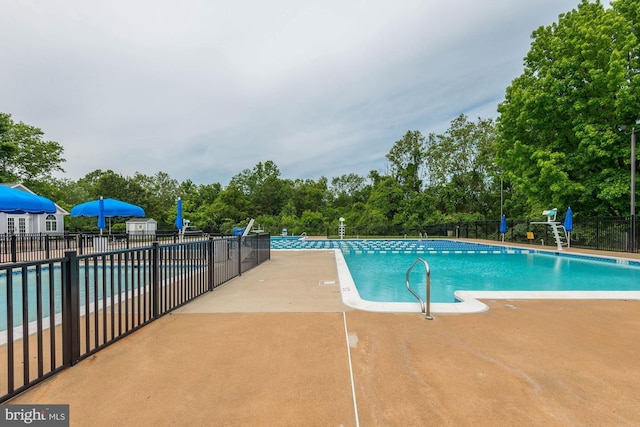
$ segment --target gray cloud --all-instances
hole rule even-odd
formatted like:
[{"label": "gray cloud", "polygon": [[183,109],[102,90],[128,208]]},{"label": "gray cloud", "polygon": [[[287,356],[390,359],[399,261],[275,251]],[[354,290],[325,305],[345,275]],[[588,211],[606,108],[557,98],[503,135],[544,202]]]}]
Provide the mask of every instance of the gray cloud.
[{"label": "gray cloud", "polygon": [[77,0],[3,2],[0,18],[0,35],[6,42],[0,48],[0,111],[44,130],[46,138],[60,142],[65,150],[67,178],[77,179],[96,169],[111,169],[122,174],[166,172],[178,180],[227,184],[231,176],[262,161],[273,160],[286,178],[332,177],[353,172],[365,175],[371,170],[385,170],[385,154],[408,129],[426,133],[443,131],[457,115],[493,117],[508,85],[522,70],[522,59],[529,49],[531,31],[542,25],[549,25],[578,4],[577,0],[539,0],[535,2],[453,0],[447,3],[435,0],[306,2],[293,0],[220,2],[214,1],[155,2],[150,0],[91,2]]}]

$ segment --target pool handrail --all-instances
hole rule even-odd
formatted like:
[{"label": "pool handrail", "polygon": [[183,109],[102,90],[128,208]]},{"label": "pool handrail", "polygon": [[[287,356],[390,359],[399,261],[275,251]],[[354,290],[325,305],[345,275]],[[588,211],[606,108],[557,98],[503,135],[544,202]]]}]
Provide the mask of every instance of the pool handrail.
[{"label": "pool handrail", "polygon": [[[430,312],[430,268],[428,262],[419,256],[412,264],[409,268],[406,273],[406,286],[409,291],[417,298],[420,303],[421,311],[425,313],[425,318],[428,320],[433,320],[433,317]],[[425,281],[426,289],[426,299],[423,301],[421,297],[410,287],[410,282],[409,278],[411,272],[418,262],[422,262],[425,267],[426,275]]]}]

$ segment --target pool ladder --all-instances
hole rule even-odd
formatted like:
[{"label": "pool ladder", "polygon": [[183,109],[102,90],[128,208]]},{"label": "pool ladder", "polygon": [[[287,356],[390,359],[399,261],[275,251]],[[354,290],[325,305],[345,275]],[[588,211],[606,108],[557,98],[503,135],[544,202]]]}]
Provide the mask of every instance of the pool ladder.
[{"label": "pool ladder", "polygon": [[[431,316],[430,309],[430,268],[428,263],[423,258],[418,257],[409,268],[406,273],[406,286],[409,291],[417,298],[420,303],[421,308],[421,312],[425,313],[425,318],[429,320],[433,320],[433,316]],[[425,283],[426,287],[426,300],[423,301],[421,297],[411,288],[410,283],[410,274],[413,269],[420,261],[424,265],[426,273]]]}]

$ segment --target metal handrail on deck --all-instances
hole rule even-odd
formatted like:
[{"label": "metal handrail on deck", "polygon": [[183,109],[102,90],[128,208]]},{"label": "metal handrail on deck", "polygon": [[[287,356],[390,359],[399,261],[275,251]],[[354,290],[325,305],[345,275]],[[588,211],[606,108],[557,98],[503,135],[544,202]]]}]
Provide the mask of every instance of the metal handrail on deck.
[{"label": "metal handrail on deck", "polygon": [[[430,309],[430,268],[428,263],[423,258],[418,257],[409,268],[406,273],[406,286],[409,291],[419,300],[421,308],[421,312],[425,313],[425,318],[429,320],[433,320],[433,316],[431,316]],[[422,262],[425,267],[426,275],[425,281],[426,289],[426,299],[423,301],[421,297],[410,287],[410,279],[409,281],[410,274],[413,269],[418,262]]]}]

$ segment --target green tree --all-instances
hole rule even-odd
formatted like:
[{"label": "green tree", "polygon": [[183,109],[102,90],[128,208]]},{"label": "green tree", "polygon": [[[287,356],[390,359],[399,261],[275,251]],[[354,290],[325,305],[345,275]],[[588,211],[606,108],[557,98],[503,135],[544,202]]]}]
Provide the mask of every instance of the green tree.
[{"label": "green tree", "polygon": [[156,220],[159,227],[168,228],[173,226],[175,219],[176,211],[175,211],[178,194],[178,182],[174,179],[164,172],[159,172],[152,176],[145,175],[138,172],[132,177],[128,179],[126,185],[127,201],[143,207],[147,216]]},{"label": "green tree", "polygon": [[435,196],[435,202],[440,211],[446,214],[467,213],[479,213],[485,216],[496,215],[493,193],[497,173],[495,162],[496,128],[493,120],[478,118],[478,122],[470,122],[465,115],[461,115],[452,121],[448,130],[443,135],[428,134],[427,150],[428,191]]},{"label": "green tree", "polygon": [[287,198],[284,192],[285,188],[283,182],[280,178],[280,171],[273,161],[265,161],[265,163],[259,162],[252,170],[246,169],[234,176],[231,180],[230,185],[235,187],[250,199],[250,214],[254,217],[260,215],[277,215],[282,208]]},{"label": "green tree", "polygon": [[14,177],[11,166],[12,164],[12,160],[15,156],[18,149],[18,144],[11,139],[10,138],[9,132],[12,128],[13,122],[10,115],[5,113],[0,113],[0,181],[3,182],[13,181]]},{"label": "green tree", "polygon": [[326,177],[322,177],[316,181],[309,179],[304,180],[300,179],[289,181],[290,185],[290,189],[287,193],[289,200],[293,200],[296,207],[296,213],[298,217],[305,211],[323,212],[326,208],[329,197],[328,183]]},{"label": "green tree", "polygon": [[[298,220],[295,203],[291,199],[285,205],[279,214],[278,221],[280,225],[280,228],[286,228],[289,234],[298,234],[302,231],[297,230]],[[280,234],[281,230],[275,230],[276,234]]]},{"label": "green tree", "polygon": [[392,148],[386,156],[390,163],[391,173],[405,193],[405,194],[416,193],[422,189],[421,173],[424,166],[425,154],[425,137],[418,131],[407,131],[403,138],[395,142]]},{"label": "green tree", "polygon": [[52,173],[57,171],[65,172],[61,165],[65,162],[63,156],[63,147],[57,142],[43,140],[44,132],[40,129],[21,122],[15,123],[9,114],[0,113],[0,179],[4,181],[19,181],[34,189],[42,182],[52,179]]},{"label": "green tree", "polygon": [[400,206],[393,219],[394,224],[418,229],[425,224],[429,224],[436,211],[436,205],[432,194],[427,191],[417,193],[412,197],[404,200],[400,202]]},{"label": "green tree", "polygon": [[326,230],[325,221],[323,216],[320,212],[316,212],[307,210],[302,213],[299,223],[299,228],[303,229],[298,234],[306,231],[307,235],[320,235],[324,234]]},{"label": "green tree", "polygon": [[228,186],[221,191],[213,204],[213,214],[218,218],[221,224],[227,223],[231,229],[222,231],[229,233],[235,224],[247,218],[251,215],[251,203],[248,195],[243,192],[241,187],[237,182],[232,179]]},{"label": "green tree", "polygon": [[373,186],[367,205],[368,211],[372,219],[375,218],[378,224],[381,217],[385,218],[385,226],[393,223],[394,219],[399,212],[404,196],[404,191],[400,184],[392,177],[386,177]]},{"label": "green tree", "polygon": [[85,175],[84,177],[78,180],[77,185],[83,188],[90,199],[98,199],[99,197],[110,198],[116,198],[128,202],[128,179],[125,177],[111,170],[102,171],[98,169]]},{"label": "green tree", "polygon": [[359,202],[365,203],[368,198],[370,188],[367,184],[365,178],[354,173],[350,173],[332,179],[329,191],[333,200],[332,205],[337,208],[351,207],[354,203]]},{"label": "green tree", "polygon": [[[190,221],[190,226],[196,228],[211,232],[217,233],[221,232],[221,219],[215,209],[214,204],[222,189],[220,184],[216,183],[204,185],[197,185],[188,179],[180,184],[177,191],[183,202],[183,218]],[[172,212],[173,216],[174,220],[176,212]]]},{"label": "green tree", "polygon": [[639,0],[620,0],[612,2],[612,8],[606,8],[599,2],[583,0],[576,9],[560,16],[558,22],[533,31],[531,48],[525,58],[525,70],[507,89],[505,100],[499,105],[499,137],[497,163],[513,186],[514,196],[525,198],[532,213],[537,215],[543,208],[571,206],[577,211],[609,215],[620,215],[627,211],[630,159],[629,136],[619,131],[619,125],[635,123],[640,110],[640,51],[638,22],[640,7]]}]

